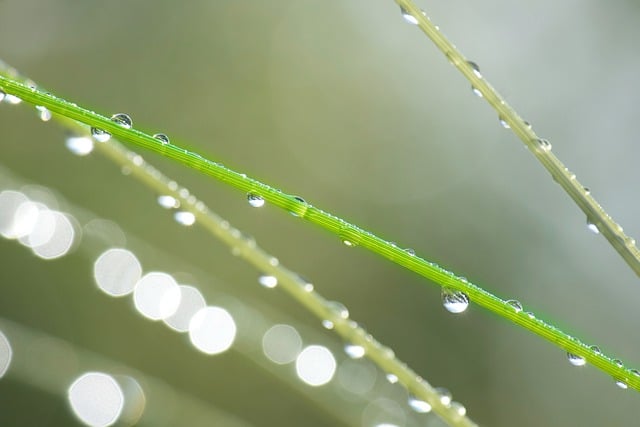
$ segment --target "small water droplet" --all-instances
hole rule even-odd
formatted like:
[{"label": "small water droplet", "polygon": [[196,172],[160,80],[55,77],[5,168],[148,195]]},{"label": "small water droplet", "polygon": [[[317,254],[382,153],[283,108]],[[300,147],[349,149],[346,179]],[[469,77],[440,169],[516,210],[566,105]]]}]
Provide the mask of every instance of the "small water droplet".
[{"label": "small water droplet", "polygon": [[432,408],[430,404],[414,396],[409,396],[408,400],[408,404],[411,409],[418,413],[427,413],[431,412]]},{"label": "small water droplet", "polygon": [[588,230],[595,234],[599,234],[600,233],[598,228],[596,224],[592,222],[589,218],[587,218],[586,222]]},{"label": "small water droplet", "polygon": [[615,383],[617,387],[623,390],[624,390],[628,389],[628,385],[622,380],[616,380]]},{"label": "small water droplet", "polygon": [[452,402],[451,401],[450,407],[453,412],[457,415],[463,418],[466,414],[466,408],[459,402],[454,402],[456,401]]},{"label": "small water droplet", "polygon": [[327,307],[331,309],[334,312],[340,317],[343,319],[348,319],[349,317],[349,312],[346,306],[339,302],[335,301],[330,301],[328,302],[327,303]]},{"label": "small water droplet", "polygon": [[325,319],[323,320],[322,321],[322,326],[327,329],[330,330],[331,330],[334,328],[334,324],[331,320]]},{"label": "small water droplet", "polygon": [[52,114],[50,110],[43,106],[35,106],[36,109],[38,112],[39,119],[45,122],[51,120],[52,116]]},{"label": "small water droplet", "polygon": [[305,283],[303,286],[303,290],[306,292],[312,292],[314,289],[314,285],[311,283]]},{"label": "small water droplet", "polygon": [[381,346],[381,348],[379,350],[383,355],[386,359],[393,359],[395,358],[395,354],[394,350],[389,347],[383,346]]},{"label": "small water droplet", "polygon": [[394,374],[390,373],[386,375],[386,377],[387,381],[392,384],[396,384],[398,382],[399,378]]},{"label": "small water droplet", "polygon": [[298,196],[294,196],[293,198],[297,201],[303,204],[303,206],[301,207],[296,206],[294,209],[289,211],[290,214],[297,217],[303,217],[306,213],[308,206],[307,208],[307,203],[303,198]]},{"label": "small water droplet", "polygon": [[583,189],[586,195],[590,195],[590,189],[587,187],[583,187]]},{"label": "small water droplet", "polygon": [[175,198],[173,196],[167,195],[160,195],[157,199],[158,204],[162,207],[166,209],[170,209],[177,208],[180,206],[180,202]]},{"label": "small water droplet", "polygon": [[584,357],[567,352],[567,357],[570,364],[577,367],[585,366],[586,364],[586,360]]},{"label": "small water droplet", "polygon": [[247,199],[250,206],[258,208],[264,206],[265,202],[264,198],[261,196],[257,194],[251,192],[247,194]]},{"label": "small water droplet", "polygon": [[442,387],[438,387],[434,389],[439,393],[440,397],[440,400],[443,405],[448,406],[450,405],[452,400],[452,396],[451,392],[447,389]]},{"label": "small water droplet", "polygon": [[531,312],[527,312],[526,315],[531,319],[536,319],[535,314]]},{"label": "small water droplet", "polygon": [[0,89],[0,102],[2,102],[6,95],[6,93],[4,91]]},{"label": "small water droplet", "polygon": [[468,296],[464,293],[447,287],[443,287],[441,295],[444,308],[451,313],[457,314],[463,312],[467,309],[469,304],[469,300]]},{"label": "small water droplet", "polygon": [[480,67],[475,62],[471,61],[467,61],[467,64],[471,67],[473,72],[478,78],[482,78],[482,75],[480,71]]},{"label": "small water droplet", "polygon": [[639,371],[636,369],[632,369],[630,372],[634,375],[640,377],[640,371]]},{"label": "small water droplet", "polygon": [[551,151],[552,147],[551,143],[546,139],[545,139],[540,138],[536,140],[538,146],[542,151],[547,152]]},{"label": "small water droplet", "polygon": [[415,256],[415,250],[411,248],[407,248],[406,247],[405,252],[411,256]]},{"label": "small water droplet", "polygon": [[516,313],[520,313],[523,309],[523,308],[520,302],[516,300],[509,300],[505,302],[512,307]]},{"label": "small water droplet", "polygon": [[275,276],[267,275],[263,275],[259,276],[258,281],[263,287],[268,288],[274,288],[277,286],[278,282],[277,278]]},{"label": "small water droplet", "polygon": [[111,120],[116,123],[123,127],[123,128],[130,129],[133,125],[132,119],[127,114],[123,113],[117,113],[111,116]]},{"label": "small water droplet", "polygon": [[167,145],[170,143],[170,139],[169,138],[166,134],[161,133],[157,133],[153,135],[153,139],[154,138],[160,141],[163,145]]},{"label": "small water droplet", "polygon": [[[408,23],[413,25],[417,25],[418,24],[418,20],[405,9],[402,7],[400,7],[402,18]],[[425,12],[421,10],[422,15],[426,17],[426,13]]]},{"label": "small water droplet", "polygon": [[510,126],[502,116],[499,116],[499,122],[503,128],[508,129],[510,129]]},{"label": "small water droplet", "polygon": [[193,213],[186,211],[179,211],[174,214],[174,219],[180,224],[186,226],[190,226],[194,224],[196,220],[195,216]]},{"label": "small water droplet", "polygon": [[529,129],[532,129],[532,125],[527,121],[524,121],[525,126]]},{"label": "small water droplet", "polygon": [[5,94],[4,98],[4,102],[14,105],[17,105],[21,103],[22,102],[21,98],[20,98],[17,96],[9,94]]},{"label": "small water droplet", "polygon": [[271,266],[276,267],[279,265],[279,261],[278,258],[275,257],[271,257],[268,262]]},{"label": "small water droplet", "polygon": [[353,359],[357,359],[362,358],[365,354],[365,348],[359,345],[351,344],[346,344],[344,348],[345,353],[351,358]]},{"label": "small water droplet", "polygon": [[618,359],[614,359],[613,362],[615,365],[621,368],[625,367],[624,366],[623,362],[622,361]]},{"label": "small water droplet", "polygon": [[101,129],[93,127],[91,127],[91,134],[96,141],[101,142],[106,142],[111,138],[111,134]]},{"label": "small water droplet", "polygon": [[89,137],[71,135],[66,139],[65,144],[67,148],[74,154],[80,156],[85,156],[91,153],[94,147],[93,142]]},{"label": "small water droplet", "polygon": [[602,352],[599,348],[599,347],[595,345],[591,345],[589,348],[591,351],[599,355],[603,354],[602,353]]}]

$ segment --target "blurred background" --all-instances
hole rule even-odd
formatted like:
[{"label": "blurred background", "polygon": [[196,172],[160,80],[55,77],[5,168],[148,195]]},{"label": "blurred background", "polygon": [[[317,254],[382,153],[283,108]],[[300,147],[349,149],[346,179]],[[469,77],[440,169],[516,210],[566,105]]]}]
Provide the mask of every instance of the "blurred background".
[{"label": "blurred background", "polygon": [[[501,297],[520,300],[526,309],[634,368],[640,367],[638,279],[602,237],[587,230],[585,217],[509,130],[503,129],[490,108],[415,26],[405,23],[394,1],[170,1],[102,2],[7,0],[0,3],[0,58],[57,95],[106,115],[127,112],[141,131],[167,133],[172,141],[306,200],[468,278]],[[78,157],[65,148],[65,132],[53,122],[42,123],[31,106],[5,103],[0,103],[0,191],[17,193],[65,213],[75,237],[66,256],[45,256],[14,239],[0,239],[0,360],[6,363],[0,383],[0,426],[83,425],[72,398],[74,382],[90,371],[106,402],[125,402],[117,425],[366,426],[440,426],[435,417],[410,408],[405,391],[364,359],[347,358],[339,338],[279,289],[266,290],[257,283],[259,273],[197,227],[177,224],[170,212],[158,206],[156,195],[97,152]],[[459,316],[442,308],[439,287],[362,249],[345,247],[337,238],[274,207],[250,208],[243,193],[147,152],[140,154],[312,283],[324,297],[344,303],[352,316],[433,385],[447,388],[475,422],[488,426],[633,425],[638,415],[637,392],[617,388],[612,379],[592,367],[574,368],[557,347],[473,305]],[[637,2],[541,1],[526,4],[497,0],[486,2],[416,2],[540,134],[551,141],[554,151],[630,236],[640,237],[637,160],[640,156],[637,139],[640,12]],[[138,261],[143,275],[157,270],[198,289],[208,305],[223,307],[233,318],[238,331],[231,348],[211,356],[197,350],[187,336],[139,315],[131,297],[112,298],[97,287],[93,264],[105,250],[125,247]],[[329,349],[336,363],[329,383],[311,387],[296,370],[298,352],[312,344]],[[269,345],[267,333],[277,324],[280,335]],[[4,204],[0,216],[3,221],[14,214]],[[105,414],[94,425],[109,424]]]}]

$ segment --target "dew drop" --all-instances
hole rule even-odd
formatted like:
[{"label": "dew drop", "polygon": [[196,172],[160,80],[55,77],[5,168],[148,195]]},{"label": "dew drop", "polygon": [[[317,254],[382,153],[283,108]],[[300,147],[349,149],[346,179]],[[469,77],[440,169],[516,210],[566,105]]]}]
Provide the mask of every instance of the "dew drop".
[{"label": "dew drop", "polygon": [[509,300],[505,302],[512,307],[516,313],[520,313],[523,309],[523,308],[520,302],[516,300]]},{"label": "dew drop", "polygon": [[451,402],[450,407],[453,412],[457,415],[461,417],[465,416],[467,411],[466,410],[465,406],[463,405],[459,402]]},{"label": "dew drop", "polygon": [[258,194],[252,193],[251,192],[247,194],[247,198],[249,205],[256,208],[264,206],[265,202],[264,198]]},{"label": "dew drop", "polygon": [[303,289],[304,291],[309,293],[313,291],[314,289],[314,285],[311,283],[306,283],[303,285]]},{"label": "dew drop", "polygon": [[540,138],[536,140],[538,146],[542,151],[547,152],[551,151],[552,147],[551,143],[546,139],[545,139]]},{"label": "dew drop", "polygon": [[586,222],[588,230],[595,234],[599,234],[600,233],[598,228],[596,224],[592,222],[588,217]]},{"label": "dew drop", "polygon": [[346,306],[339,302],[335,301],[330,301],[327,303],[327,307],[337,314],[340,318],[344,319],[348,319],[349,317],[349,312]]},{"label": "dew drop", "polygon": [[307,210],[307,203],[303,198],[298,196],[295,196],[292,198],[304,205],[301,207],[296,206],[294,209],[289,211],[291,215],[298,217],[300,217],[304,216]]},{"label": "dew drop", "polygon": [[65,144],[68,150],[74,154],[80,156],[85,156],[89,154],[93,151],[94,145],[93,140],[87,137],[83,136],[70,135],[66,138]]},{"label": "dew drop", "polygon": [[96,141],[101,142],[106,142],[111,138],[111,134],[101,129],[93,127],[91,127],[91,134]]},{"label": "dew drop", "polygon": [[628,388],[628,386],[624,381],[620,380],[616,380],[615,383],[617,387],[623,390],[629,389]]},{"label": "dew drop", "polygon": [[601,355],[602,353],[602,352],[599,347],[595,345],[591,345],[589,348],[590,350],[596,354]]},{"label": "dew drop", "polygon": [[41,121],[47,122],[52,119],[52,114],[50,110],[43,106],[35,106],[36,110],[38,111],[38,115]]},{"label": "dew drop", "polygon": [[409,396],[408,400],[408,404],[411,409],[418,413],[427,413],[431,412],[432,408],[430,404],[414,396]]},{"label": "dew drop", "polygon": [[536,319],[535,314],[531,312],[527,312],[526,315],[531,319]]},{"label": "dew drop", "polygon": [[173,196],[167,195],[160,195],[157,199],[158,204],[162,207],[166,209],[170,209],[177,208],[180,206],[180,202],[175,198]]},{"label": "dew drop", "polygon": [[636,369],[632,369],[630,372],[634,375],[638,377],[640,377],[640,371],[639,371]]},{"label": "dew drop", "polygon": [[622,361],[618,359],[614,359],[613,362],[615,365],[621,368],[625,367],[624,366],[623,362]]},{"label": "dew drop", "polygon": [[451,392],[447,389],[442,387],[438,387],[434,389],[439,393],[440,399],[440,401],[443,405],[448,406],[450,405],[452,400],[452,396]]},{"label": "dew drop", "polygon": [[169,138],[166,134],[161,133],[157,133],[153,135],[153,139],[154,138],[158,140],[163,144],[161,145],[167,145],[170,143],[170,139]]},{"label": "dew drop", "polygon": [[111,120],[116,123],[123,127],[123,128],[130,129],[133,125],[132,119],[127,114],[123,113],[118,113],[111,116]]},{"label": "dew drop", "polygon": [[0,89],[0,102],[2,102],[6,95],[6,93],[4,91]]},{"label": "dew drop", "polygon": [[263,287],[268,288],[274,288],[277,286],[278,282],[277,278],[275,276],[267,275],[263,275],[259,276],[258,281]]},{"label": "dew drop", "polygon": [[508,129],[510,129],[510,126],[502,116],[499,116],[499,122],[503,128]]},{"label": "dew drop", "polygon": [[584,357],[567,352],[567,357],[570,364],[577,367],[585,366],[586,364],[586,360]]},{"label": "dew drop", "polygon": [[4,98],[4,102],[14,105],[17,105],[21,103],[22,102],[21,98],[20,98],[17,96],[9,94],[5,94]]},{"label": "dew drop", "polygon": [[411,256],[415,256],[415,250],[411,248],[407,248],[406,247],[405,252]]},{"label": "dew drop", "polygon": [[344,350],[347,355],[348,356],[353,359],[357,359],[362,358],[365,354],[365,348],[359,345],[351,344],[347,344],[344,346]]},{"label": "dew drop", "polygon": [[334,324],[331,320],[325,319],[323,320],[322,321],[322,325],[325,329],[330,330],[331,330],[334,328]]},{"label": "dew drop", "polygon": [[396,384],[398,382],[399,378],[394,374],[390,373],[386,375],[386,377],[387,381],[392,384]]},{"label": "dew drop", "polygon": [[174,214],[174,219],[180,224],[186,226],[190,226],[194,224],[196,220],[195,216],[193,213],[186,211],[179,211]]},{"label": "dew drop", "polygon": [[590,189],[587,187],[583,187],[583,189],[586,195],[590,195]]},{"label": "dew drop", "polygon": [[463,312],[467,309],[469,304],[469,300],[468,296],[464,293],[447,287],[443,287],[441,295],[444,308],[451,313],[457,314]]},{"label": "dew drop", "polygon": [[480,71],[480,67],[475,62],[471,61],[467,61],[467,64],[471,67],[473,72],[478,78],[482,78],[481,72]]},{"label": "dew drop", "polygon": [[[413,25],[417,25],[418,24],[418,20],[411,14],[405,9],[402,7],[400,7],[402,18],[408,23]],[[426,13],[425,12],[421,10],[422,15],[426,17]]]}]

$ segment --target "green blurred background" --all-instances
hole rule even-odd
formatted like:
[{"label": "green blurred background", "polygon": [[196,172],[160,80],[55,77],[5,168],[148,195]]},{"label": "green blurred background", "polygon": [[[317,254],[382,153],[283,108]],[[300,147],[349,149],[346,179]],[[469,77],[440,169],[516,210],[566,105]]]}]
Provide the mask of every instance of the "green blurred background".
[{"label": "green blurred background", "polygon": [[[587,232],[584,216],[510,131],[501,128],[495,114],[417,28],[404,22],[394,1],[149,1],[4,0],[0,5],[0,57],[57,95],[106,115],[126,111],[140,130],[167,133],[174,142],[311,202],[448,268],[504,298],[517,298],[531,311],[633,367],[640,366],[637,326],[640,319],[638,279],[601,236]],[[337,238],[272,207],[250,210],[242,193],[149,153],[146,159],[182,184],[288,266],[308,278],[325,297],[345,303],[353,317],[433,385],[447,387],[475,421],[487,426],[536,426],[635,425],[638,415],[637,392],[617,389],[612,379],[591,367],[571,368],[561,349],[474,306],[457,317],[441,308],[439,287],[361,249],[343,247]],[[637,137],[640,13],[637,2],[495,2],[417,2],[538,132],[552,142],[554,150],[631,237],[640,235],[637,160],[640,155]],[[129,298],[111,299],[99,291],[92,280],[92,264],[100,249],[85,242],[73,253],[56,261],[42,261],[16,242],[0,241],[0,316],[156,378],[178,395],[252,425],[375,425],[360,409],[381,398],[399,402],[404,426],[435,425],[434,416],[411,413],[398,386],[387,385],[379,374],[373,389],[359,396],[333,384],[315,389],[297,382],[293,368],[272,366],[261,356],[259,341],[214,357],[198,353],[184,337],[137,315]],[[280,322],[295,325],[305,342],[329,346],[341,364],[340,341],[282,291],[267,292],[255,283],[258,273],[196,227],[181,228],[155,202],[155,195],[96,152],[85,159],[74,156],[64,148],[64,130],[39,121],[30,107],[0,104],[0,161],[5,179],[49,187],[67,210],[87,220],[98,217],[117,223],[146,271],[165,270],[199,287],[211,305],[230,301],[262,315],[253,333]],[[63,388],[55,395],[10,375],[0,379],[0,426],[74,425]],[[178,406],[169,425],[222,425]]]}]

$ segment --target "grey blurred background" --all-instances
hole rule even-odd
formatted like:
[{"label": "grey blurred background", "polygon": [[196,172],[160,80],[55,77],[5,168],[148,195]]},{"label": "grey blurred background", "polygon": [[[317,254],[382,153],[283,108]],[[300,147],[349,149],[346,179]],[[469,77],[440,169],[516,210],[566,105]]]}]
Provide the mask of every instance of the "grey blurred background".
[{"label": "grey blurred background", "polygon": [[[102,2],[7,0],[0,3],[0,57],[57,95],[106,115],[126,111],[140,130],[167,133],[172,141],[311,202],[452,270],[504,298],[517,298],[531,311],[633,367],[640,367],[637,326],[640,319],[638,279],[602,237],[588,232],[584,216],[480,97],[473,96],[468,84],[417,28],[404,22],[394,1],[168,1]],[[557,347],[474,306],[455,317],[441,307],[439,287],[359,248],[345,248],[337,238],[272,207],[251,210],[240,192],[153,155],[142,153],[149,161],[180,182],[295,271],[310,279],[325,297],[345,303],[353,317],[433,385],[447,387],[475,421],[487,426],[538,426],[633,425],[638,417],[638,393],[618,389],[611,378],[591,367],[572,368]],[[640,154],[637,142],[640,9],[637,2],[541,1],[524,4],[499,0],[486,2],[417,2],[539,134],[551,140],[554,150],[631,237],[640,237],[637,160]],[[92,249],[81,249],[62,259],[45,263],[11,240],[0,240],[0,316],[66,341],[160,379],[175,390],[254,425],[369,425],[366,418],[340,417],[355,397],[292,385],[291,370],[269,370],[236,350],[211,358],[197,352],[179,335],[136,314],[129,299],[113,300],[98,291],[92,279]],[[339,348],[340,342],[282,291],[266,292],[256,284],[256,272],[197,228],[183,229],[155,204],[156,196],[97,153],[80,159],[64,149],[64,132],[53,123],[40,123],[30,107],[0,104],[0,164],[24,182],[47,186],[68,203],[120,225],[145,268],[187,274],[213,304],[222,292],[266,313],[271,322],[288,322],[309,333],[302,338]],[[74,425],[64,394],[50,394],[8,376],[0,380],[0,425]],[[381,386],[358,398],[376,400],[396,391]],[[432,418],[408,413],[405,425],[430,425]],[[199,425],[186,410],[181,419],[184,425]]]}]

